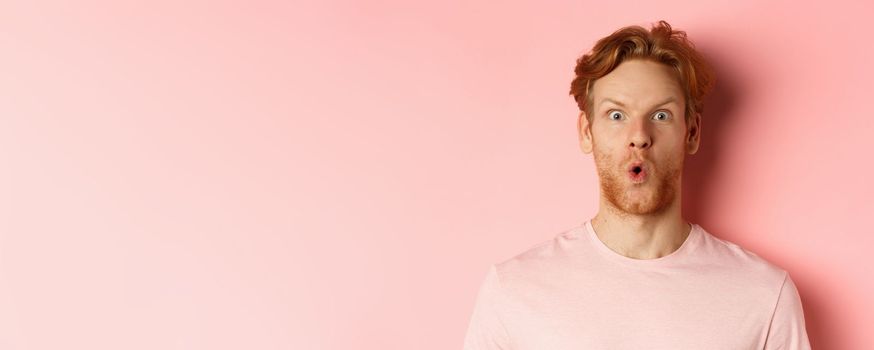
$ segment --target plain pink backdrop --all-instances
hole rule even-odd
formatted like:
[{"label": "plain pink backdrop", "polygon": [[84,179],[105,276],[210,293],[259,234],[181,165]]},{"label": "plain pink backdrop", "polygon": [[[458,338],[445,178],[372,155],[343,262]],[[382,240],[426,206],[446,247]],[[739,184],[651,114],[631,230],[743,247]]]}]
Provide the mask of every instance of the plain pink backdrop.
[{"label": "plain pink backdrop", "polygon": [[478,287],[488,267],[593,216],[597,209],[597,178],[591,158],[578,150],[575,105],[567,94],[575,59],[599,39],[622,26],[666,20],[686,32],[719,70],[718,89],[705,106],[701,151],[689,160],[683,192],[687,217],[721,238],[731,240],[789,270],[800,289],[812,344],[817,349],[874,349],[874,282],[869,280],[872,263],[872,87],[871,2],[826,2],[694,1],[588,1],[584,2],[386,1],[184,1],[6,1],[0,4],[0,198],[0,349],[459,349]]}]

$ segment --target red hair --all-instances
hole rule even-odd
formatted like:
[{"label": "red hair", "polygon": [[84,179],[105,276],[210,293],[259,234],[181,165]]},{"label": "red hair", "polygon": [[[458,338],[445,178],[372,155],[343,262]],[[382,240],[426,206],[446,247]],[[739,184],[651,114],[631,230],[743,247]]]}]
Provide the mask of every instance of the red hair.
[{"label": "red hair", "polygon": [[591,87],[595,80],[608,74],[626,59],[644,59],[661,63],[673,68],[686,98],[685,116],[687,124],[692,116],[703,111],[703,98],[711,91],[715,84],[715,73],[712,68],[696,50],[693,43],[688,40],[685,31],[675,30],[665,21],[661,20],[648,31],[640,26],[630,26],[619,29],[610,35],[599,40],[589,52],[576,60],[575,77],[571,83],[570,93],[574,98],[580,110],[585,112],[590,121],[593,113],[592,104]]}]

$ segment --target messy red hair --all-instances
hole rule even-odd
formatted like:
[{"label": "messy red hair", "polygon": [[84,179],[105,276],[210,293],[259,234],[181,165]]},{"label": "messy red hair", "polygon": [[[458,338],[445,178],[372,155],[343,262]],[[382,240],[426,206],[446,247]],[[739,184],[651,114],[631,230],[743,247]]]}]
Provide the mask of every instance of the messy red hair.
[{"label": "messy red hair", "polygon": [[703,99],[712,89],[715,84],[715,73],[712,68],[696,50],[693,43],[688,40],[685,32],[672,29],[668,22],[661,20],[648,31],[644,28],[636,25],[622,28],[598,41],[590,52],[577,59],[575,70],[575,77],[571,83],[570,93],[574,98],[580,110],[586,112],[587,119],[592,120],[592,104],[591,87],[594,81],[608,74],[626,59],[644,59],[662,63],[676,70],[678,80],[686,98],[685,118],[688,126],[691,117],[703,111]]}]

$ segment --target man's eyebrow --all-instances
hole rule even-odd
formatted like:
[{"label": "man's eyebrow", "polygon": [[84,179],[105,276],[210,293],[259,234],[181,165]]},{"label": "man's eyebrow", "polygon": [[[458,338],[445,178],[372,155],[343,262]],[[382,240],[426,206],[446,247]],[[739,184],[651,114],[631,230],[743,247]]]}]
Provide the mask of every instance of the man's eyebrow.
[{"label": "man's eyebrow", "polygon": [[[601,101],[601,105],[602,104],[606,102],[609,102],[624,108],[627,106],[625,104],[619,101],[609,98],[605,98]],[[657,107],[673,102],[677,102],[677,100],[672,96],[670,97],[664,101],[655,105]]]}]

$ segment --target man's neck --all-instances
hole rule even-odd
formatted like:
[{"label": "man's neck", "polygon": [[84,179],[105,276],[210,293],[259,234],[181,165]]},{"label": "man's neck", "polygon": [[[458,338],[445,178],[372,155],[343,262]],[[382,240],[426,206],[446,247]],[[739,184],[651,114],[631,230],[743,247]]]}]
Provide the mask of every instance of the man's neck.
[{"label": "man's neck", "polygon": [[671,254],[681,246],[691,231],[691,224],[682,219],[679,200],[674,201],[670,206],[658,214],[646,215],[634,215],[622,212],[602,198],[601,208],[591,222],[594,230],[599,239],[613,251],[627,257],[637,259],[654,259]]}]

